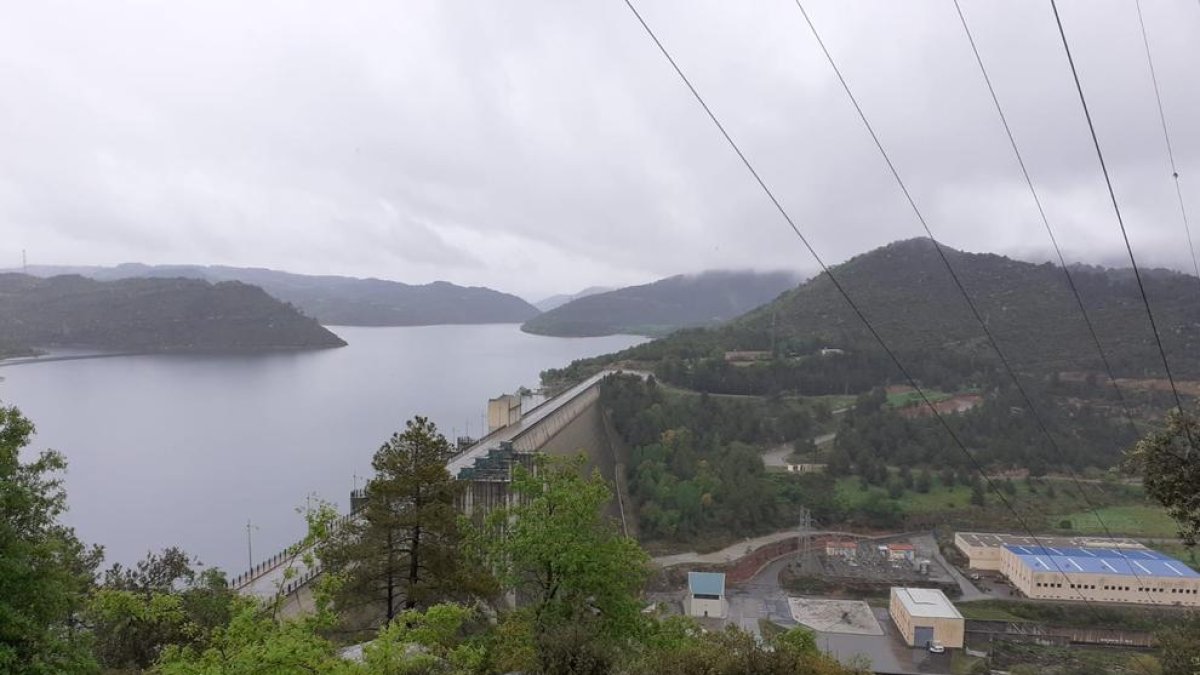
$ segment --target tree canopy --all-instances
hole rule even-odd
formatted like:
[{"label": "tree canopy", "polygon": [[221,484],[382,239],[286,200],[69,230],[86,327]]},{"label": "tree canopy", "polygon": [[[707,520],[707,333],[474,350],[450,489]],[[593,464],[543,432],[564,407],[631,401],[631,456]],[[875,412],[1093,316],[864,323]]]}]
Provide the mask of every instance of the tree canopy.
[{"label": "tree canopy", "polygon": [[102,555],[100,549],[84,547],[72,530],[58,521],[66,509],[66,496],[59,477],[66,467],[66,460],[57,452],[45,451],[23,463],[20,451],[27,446],[35,426],[14,407],[0,407],[0,596],[0,672],[29,675],[93,672],[96,666],[78,618]]}]

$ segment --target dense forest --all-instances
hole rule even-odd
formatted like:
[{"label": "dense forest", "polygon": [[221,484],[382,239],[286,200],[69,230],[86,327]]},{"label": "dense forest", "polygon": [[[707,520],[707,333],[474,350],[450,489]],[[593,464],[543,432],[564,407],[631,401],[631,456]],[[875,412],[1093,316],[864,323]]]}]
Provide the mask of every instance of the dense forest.
[{"label": "dense forest", "polygon": [[628,482],[643,539],[676,542],[720,539],[731,535],[744,536],[775,530],[795,522],[800,506],[814,509],[819,518],[830,520],[839,518],[828,483],[820,476],[796,477],[767,474],[761,458],[762,445],[791,441],[806,442],[815,425],[809,411],[788,404],[670,393],[653,380],[619,375],[604,379],[600,400],[624,441],[632,448]]},{"label": "dense forest", "polygon": [[648,284],[593,294],[577,298],[527,321],[522,327],[524,331],[537,334],[570,337],[618,334],[664,335],[680,328],[711,325],[731,319],[774,299],[781,293],[795,286],[797,280],[792,274],[726,271],[710,271],[695,275],[677,275]]},{"label": "dense forest", "polygon": [[[713,542],[775,530],[796,523],[802,507],[823,523],[887,528],[904,526],[907,517],[899,500],[906,492],[928,493],[935,485],[951,488],[958,483],[982,491],[975,465],[933,416],[909,415],[880,388],[859,396],[839,415],[832,415],[826,404],[813,405],[802,399],[718,396],[669,390],[651,377],[646,380],[630,375],[614,375],[603,380],[601,401],[619,433],[632,450],[627,479],[643,540],[667,543]],[[979,407],[943,417],[978,465],[991,474],[1021,472],[1032,478],[1067,471],[1103,471],[1117,466],[1136,439],[1136,431],[1126,420],[1034,390],[1036,417],[1011,387],[988,392]],[[769,473],[763,465],[762,452],[785,442],[808,461],[827,465],[824,471],[811,474]],[[850,503],[834,491],[836,481],[855,476],[865,497]],[[817,449],[811,438],[821,430],[831,431],[834,439],[830,447]],[[975,499],[981,507],[988,498],[981,492]]]},{"label": "dense forest", "polygon": [[[943,416],[947,424],[981,466],[996,471],[1024,469],[1034,476],[1065,469],[1108,468],[1118,465],[1137,437],[1128,422],[1087,406],[1074,406],[1048,396],[1035,396],[1036,411],[1030,411],[1016,391],[1010,388],[991,392],[982,405],[963,413]],[[834,445],[827,458],[831,474],[865,476],[873,484],[885,484],[888,474],[884,466],[937,469],[949,467],[972,471],[974,467],[934,416],[907,417],[888,404],[882,388],[861,396],[842,416]],[[1043,433],[1042,423],[1050,434]]]},{"label": "dense forest", "polygon": [[102,282],[78,276],[62,276],[45,279],[19,274],[0,274],[0,344],[13,351],[53,347],[83,347],[116,351],[229,351],[321,348],[345,346],[345,342],[311,318],[253,286],[235,282],[212,283],[186,279],[131,279]]},{"label": "dense forest", "polygon": [[449,324],[518,323],[537,315],[539,311],[527,302],[513,295],[481,287],[465,287],[441,281],[420,285],[407,284],[383,279],[304,275],[258,268],[187,265],[151,266],[136,264],[125,264],[110,268],[98,267],[55,268],[51,266],[31,267],[29,272],[42,276],[71,273],[101,280],[136,278],[194,278],[213,282],[236,281],[261,287],[274,297],[294,305],[308,315],[327,325],[399,326]]}]

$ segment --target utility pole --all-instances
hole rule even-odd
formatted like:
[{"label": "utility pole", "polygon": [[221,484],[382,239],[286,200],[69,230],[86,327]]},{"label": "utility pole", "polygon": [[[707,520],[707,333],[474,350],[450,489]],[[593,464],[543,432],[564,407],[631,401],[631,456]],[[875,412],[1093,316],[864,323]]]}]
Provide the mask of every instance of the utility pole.
[{"label": "utility pole", "polygon": [[27,257],[26,250],[22,248],[22,272],[27,274]]},{"label": "utility pole", "polygon": [[248,565],[248,569],[253,569],[254,565],[252,551],[252,524],[249,518],[247,520],[246,526],[247,538]]},{"label": "utility pole", "polygon": [[811,511],[806,507],[801,507],[800,512],[800,522],[799,527],[801,544],[802,548],[801,563],[808,558],[812,536],[810,533],[814,530],[814,522]]}]

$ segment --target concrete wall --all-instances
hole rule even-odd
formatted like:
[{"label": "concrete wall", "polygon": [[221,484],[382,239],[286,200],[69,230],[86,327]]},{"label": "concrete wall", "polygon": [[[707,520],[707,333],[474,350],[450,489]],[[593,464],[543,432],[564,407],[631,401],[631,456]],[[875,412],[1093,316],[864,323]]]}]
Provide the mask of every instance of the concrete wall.
[{"label": "concrete wall", "polygon": [[716,618],[725,618],[727,614],[728,604],[724,597],[717,599],[711,599],[697,598],[693,597],[689,594],[685,599],[685,610],[688,615],[696,617],[702,617],[706,616]]},{"label": "concrete wall", "polygon": [[584,453],[587,458],[586,471],[598,470],[603,477],[613,485],[618,498],[609,505],[606,514],[622,523],[623,529],[632,536],[636,533],[635,515],[624,489],[624,476],[618,476],[618,471],[625,471],[620,442],[609,429],[598,401],[598,389],[593,388],[542,422],[530,433],[519,436],[514,442],[514,447],[521,451],[538,452],[554,457],[569,457]]},{"label": "concrete wall", "polygon": [[521,400],[519,396],[511,395],[503,395],[497,398],[489,400],[487,408],[488,428],[488,434],[519,421],[521,414]]}]

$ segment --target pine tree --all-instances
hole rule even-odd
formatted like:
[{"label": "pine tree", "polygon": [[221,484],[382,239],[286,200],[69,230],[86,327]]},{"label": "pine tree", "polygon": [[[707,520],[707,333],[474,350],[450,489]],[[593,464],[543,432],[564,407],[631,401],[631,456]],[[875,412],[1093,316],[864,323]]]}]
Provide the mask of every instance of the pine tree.
[{"label": "pine tree", "polygon": [[419,416],[408,422],[404,432],[395,434],[375,454],[372,464],[376,474],[366,487],[367,501],[357,516],[332,535],[319,551],[325,570],[341,574],[343,581],[334,598],[341,610],[382,607],[385,625],[403,610],[429,606],[439,601],[488,593],[487,574],[472,568],[461,556],[463,536],[459,529],[456,499],[462,487],[444,468],[453,448],[428,419]]}]

